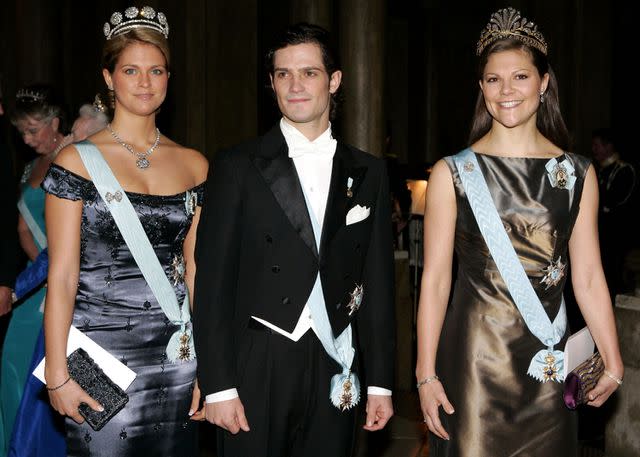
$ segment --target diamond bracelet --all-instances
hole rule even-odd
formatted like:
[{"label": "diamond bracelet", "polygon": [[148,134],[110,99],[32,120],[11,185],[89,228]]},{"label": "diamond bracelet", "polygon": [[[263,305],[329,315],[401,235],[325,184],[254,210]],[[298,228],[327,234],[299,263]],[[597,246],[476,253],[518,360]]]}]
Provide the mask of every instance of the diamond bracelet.
[{"label": "diamond bracelet", "polygon": [[439,381],[439,377],[436,375],[431,375],[433,376],[429,376],[422,380],[417,382],[416,386],[418,390],[422,385],[428,384],[435,381]]},{"label": "diamond bracelet", "polygon": [[620,386],[623,384],[623,379],[614,375],[607,370],[604,370],[604,374],[608,377],[613,380]]}]

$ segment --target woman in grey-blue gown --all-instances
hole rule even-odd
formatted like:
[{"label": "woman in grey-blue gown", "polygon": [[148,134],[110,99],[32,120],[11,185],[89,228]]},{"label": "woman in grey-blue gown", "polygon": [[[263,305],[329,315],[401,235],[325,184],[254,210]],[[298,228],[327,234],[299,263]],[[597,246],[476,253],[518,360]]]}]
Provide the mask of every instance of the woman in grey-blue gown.
[{"label": "woman in grey-blue gown", "polygon": [[[155,125],[155,116],[166,94],[169,73],[168,28],[165,16],[147,7],[114,13],[104,28],[106,42],[103,53],[103,75],[114,100],[114,118],[107,128],[90,137],[87,142],[62,149],[42,184],[46,193],[46,219],[49,238],[50,271],[45,311],[46,367],[45,376],[52,406],[66,417],[68,455],[73,456],[197,456],[196,419],[202,419],[197,385],[195,354],[181,340],[179,356],[171,358],[170,337],[186,328],[168,317],[142,273],[109,210],[111,201],[120,203],[122,196],[100,195],[79,154],[80,148],[101,155],[113,172],[134,210],[181,307],[193,283],[195,231],[200,211],[202,188],[207,172],[207,161],[199,152],[180,146],[159,132]],[[101,430],[95,431],[82,421],[77,409],[81,401],[96,409],[100,405],[68,377],[65,354],[69,325],[75,326],[135,372],[136,378],[126,391],[130,401]]]}]

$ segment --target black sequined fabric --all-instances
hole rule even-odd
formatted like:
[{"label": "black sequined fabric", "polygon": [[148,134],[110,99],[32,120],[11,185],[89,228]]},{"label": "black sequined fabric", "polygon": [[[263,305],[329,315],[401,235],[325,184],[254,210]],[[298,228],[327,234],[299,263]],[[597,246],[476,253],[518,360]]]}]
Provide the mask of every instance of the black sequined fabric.
[{"label": "black sequined fabric", "polygon": [[82,403],[79,408],[80,413],[94,430],[98,431],[122,409],[128,401],[128,395],[115,383],[111,380],[86,352],[83,348],[78,348],[66,358],[70,377],[76,382],[94,399],[103,407],[103,411],[99,411],[93,410],[87,403]]},{"label": "black sequined fabric", "polygon": [[[178,328],[169,322],[139,270],[110,213],[91,182],[55,164],[50,167],[42,185],[45,191],[60,198],[82,201],[80,274],[73,320],[73,324],[138,374],[127,391],[130,402],[99,431],[95,432],[86,424],[78,425],[70,419],[66,421],[68,456],[148,456],[185,457],[197,455],[196,424],[187,420],[196,368],[196,361],[172,363],[167,360],[165,350],[170,337]],[[193,220],[185,192],[176,195],[165,196],[127,193],[181,304],[186,292],[186,288],[175,259],[181,257],[183,242]],[[203,189],[201,185],[192,189],[201,205]]]}]

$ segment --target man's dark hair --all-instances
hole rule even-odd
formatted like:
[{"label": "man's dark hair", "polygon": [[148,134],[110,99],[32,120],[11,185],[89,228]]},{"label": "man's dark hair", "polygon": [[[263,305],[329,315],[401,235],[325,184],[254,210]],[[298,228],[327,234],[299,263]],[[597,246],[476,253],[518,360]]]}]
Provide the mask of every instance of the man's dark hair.
[{"label": "man's dark hair", "polygon": [[[335,44],[329,32],[320,26],[304,22],[300,22],[289,26],[277,37],[265,55],[265,67],[268,75],[273,76],[274,70],[274,60],[276,51],[291,46],[308,43],[315,44],[320,47],[324,67],[329,77],[336,71],[341,69],[338,55]],[[338,96],[341,92],[341,87],[331,96],[331,111],[330,116],[333,120],[337,108]]]}]

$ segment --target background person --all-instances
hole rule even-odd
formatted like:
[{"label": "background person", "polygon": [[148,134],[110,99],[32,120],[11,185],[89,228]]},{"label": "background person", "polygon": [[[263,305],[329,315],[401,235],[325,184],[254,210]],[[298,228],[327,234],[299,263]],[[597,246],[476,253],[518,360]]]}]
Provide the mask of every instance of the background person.
[{"label": "background person", "polygon": [[[19,215],[17,229],[21,246],[31,262],[35,260],[41,250],[47,246],[44,216],[44,205],[45,195],[40,186],[49,167],[64,143],[64,115],[62,105],[56,98],[53,88],[45,85],[32,85],[21,88],[16,95],[15,108],[11,115],[11,121],[21,135],[25,143],[36,152],[37,157],[26,165],[20,184]],[[0,380],[0,411],[2,415],[3,428],[0,432],[1,436],[2,452],[6,453],[16,414],[21,398],[35,344],[42,324],[42,310],[45,294],[44,285],[34,292],[20,304],[15,306],[3,345]]]},{"label": "background person", "polygon": [[615,144],[616,140],[612,129],[603,128],[594,130],[592,134],[592,154],[597,163],[600,202],[598,219],[601,251],[604,270],[613,302],[616,295],[632,288],[625,280],[624,264],[626,255],[637,243],[637,226],[629,221],[629,215],[638,209],[637,171],[631,163],[623,160]]},{"label": "background person", "polygon": [[[17,412],[9,444],[8,457],[15,457],[27,456],[32,457],[62,457],[67,455],[66,448],[63,418],[54,411],[43,392],[45,390],[41,382],[34,376],[28,376]],[[93,104],[85,104],[80,107],[78,116],[72,125],[71,133],[63,139],[63,143],[81,141],[106,127],[108,121],[106,105],[102,104],[98,94],[95,99]],[[41,330],[36,343],[27,373],[32,373],[45,355],[44,335]]]},{"label": "background person", "polygon": [[99,94],[96,94],[93,104],[84,104],[79,109],[79,114],[72,126],[71,132],[74,143],[84,140],[95,133],[105,128],[109,122],[108,107],[103,103]]}]

